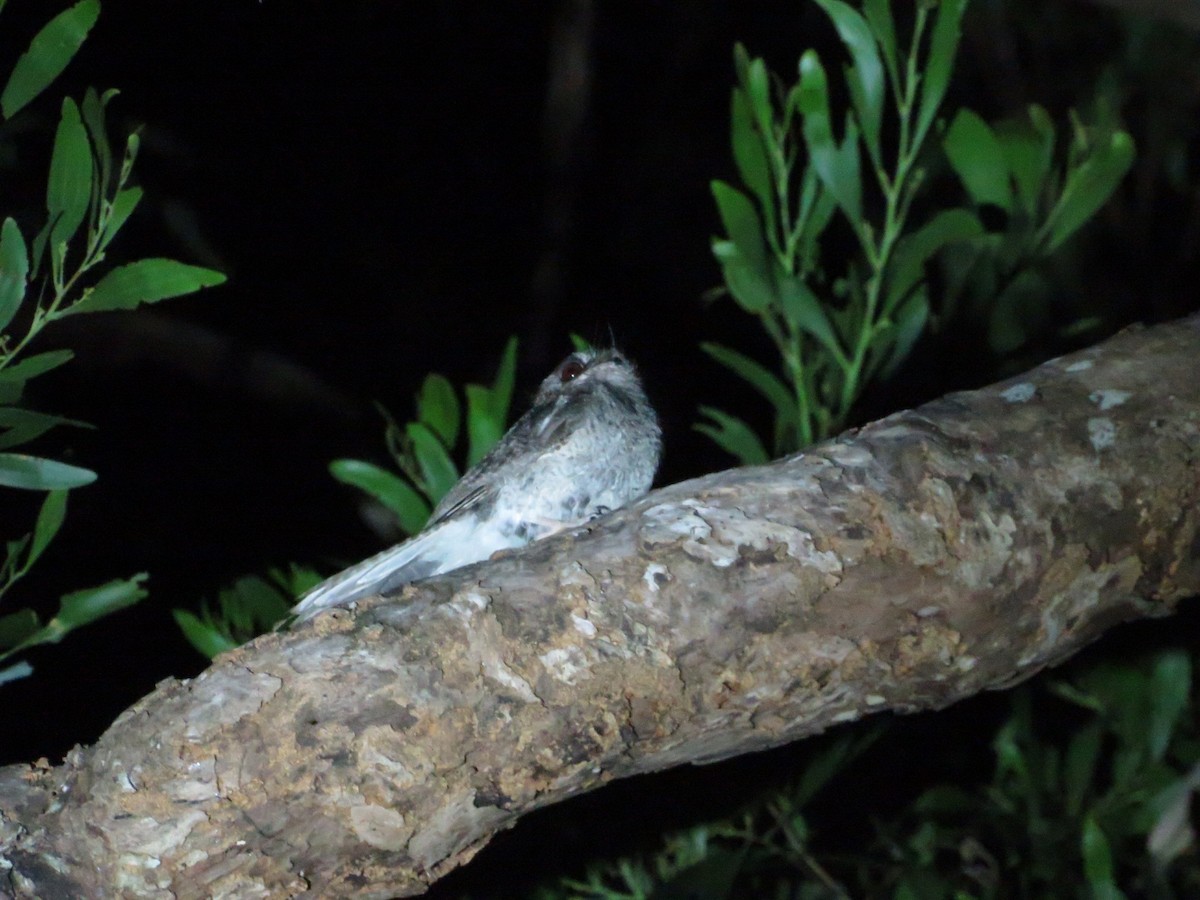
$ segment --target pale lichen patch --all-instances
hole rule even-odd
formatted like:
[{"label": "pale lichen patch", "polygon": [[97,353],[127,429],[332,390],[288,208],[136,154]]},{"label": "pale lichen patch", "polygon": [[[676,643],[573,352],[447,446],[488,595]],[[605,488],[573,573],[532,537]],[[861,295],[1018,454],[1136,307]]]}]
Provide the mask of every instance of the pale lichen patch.
[{"label": "pale lichen patch", "polygon": [[1013,385],[1002,391],[1000,395],[1003,399],[1011,403],[1024,403],[1036,396],[1037,392],[1037,388],[1035,384],[1031,382],[1022,382]]},{"label": "pale lichen patch", "polygon": [[1074,373],[1091,369],[1094,364],[1092,360],[1085,359],[1077,361],[1065,367],[1066,372]]},{"label": "pale lichen patch", "polygon": [[647,589],[651,593],[658,593],[661,584],[670,580],[670,574],[666,566],[659,563],[650,563],[644,571],[642,579]]},{"label": "pale lichen patch", "polygon": [[578,647],[557,647],[541,654],[538,658],[551,676],[560,681],[569,685],[574,683],[578,674],[587,670],[588,666],[587,661]]},{"label": "pale lichen patch", "polygon": [[369,804],[352,807],[350,811],[350,819],[355,834],[366,843],[378,849],[389,851],[397,851],[402,850],[413,833],[413,829],[406,825],[404,817],[396,810]]},{"label": "pale lichen patch", "polygon": [[1089,396],[1089,400],[1097,405],[1101,411],[1106,411],[1124,404],[1131,397],[1131,392],[1115,389],[1104,389],[1093,391]]},{"label": "pale lichen patch", "polygon": [[1088,419],[1087,426],[1090,442],[1094,450],[1099,452],[1114,445],[1116,437],[1116,425],[1111,419],[1102,417],[1096,417]]}]

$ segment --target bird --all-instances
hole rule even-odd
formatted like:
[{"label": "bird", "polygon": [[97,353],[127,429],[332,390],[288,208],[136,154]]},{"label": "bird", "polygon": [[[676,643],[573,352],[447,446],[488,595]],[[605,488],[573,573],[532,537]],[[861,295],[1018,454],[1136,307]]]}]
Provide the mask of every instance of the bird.
[{"label": "bird", "polygon": [[616,349],[584,349],[569,354],[541,383],[529,408],[482,459],[471,467],[436,506],[421,532],[327,579],[302,596],[292,610],[295,621],[302,621],[327,608],[348,606],[367,596],[392,592],[403,585],[489,558],[496,551],[519,547],[588,522],[645,495],[650,489],[662,452],[661,428],[634,365]]}]

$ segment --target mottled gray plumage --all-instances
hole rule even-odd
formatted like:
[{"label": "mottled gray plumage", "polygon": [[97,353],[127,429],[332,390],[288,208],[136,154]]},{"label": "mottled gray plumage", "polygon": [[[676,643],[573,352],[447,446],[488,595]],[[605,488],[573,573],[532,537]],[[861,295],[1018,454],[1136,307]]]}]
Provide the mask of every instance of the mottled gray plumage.
[{"label": "mottled gray plumage", "polygon": [[616,350],[586,350],[571,354],[542,382],[531,407],[484,458],[471,468],[438,504],[425,528],[417,535],[326,580],[303,597],[292,612],[303,619],[324,608],[349,604],[365,596],[389,592],[404,584],[485,559],[498,550],[522,546],[563,529],[575,527],[644,495],[649,489],[662,451],[659,425],[632,364]]}]

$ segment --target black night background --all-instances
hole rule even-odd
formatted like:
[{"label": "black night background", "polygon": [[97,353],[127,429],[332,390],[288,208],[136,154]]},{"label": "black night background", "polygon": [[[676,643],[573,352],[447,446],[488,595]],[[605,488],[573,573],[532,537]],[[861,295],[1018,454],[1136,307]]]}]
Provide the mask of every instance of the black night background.
[{"label": "black night background", "polygon": [[[95,430],[59,429],[34,449],[99,471],[96,484],[73,492],[66,526],[39,566],[6,600],[51,613],[61,592],[147,570],[149,599],[28,656],[35,676],[0,687],[0,763],[60,758],[73,745],[93,742],[116,715],[165,677],[193,677],[206,665],[175,628],[171,607],[194,607],[239,576],[296,561],[331,572],[381,546],[359,515],[356,495],[328,475],[329,460],[348,456],[388,463],[376,400],[403,420],[424,374],[437,370],[457,384],[491,379],[508,335],[520,339],[516,409],[570,347],[568,334],[617,343],[638,363],[664,424],[666,451],[659,486],[734,464],[692,425],[698,403],[734,410],[761,429],[769,413],[696,345],[714,338],[771,361],[758,325],[727,299],[705,300],[721,278],[708,244],[720,227],[708,182],[733,177],[728,122],[733,43],[740,41],[790,79],[800,52],[811,45],[836,60],[840,49],[821,11],[799,0],[527,3],[287,0],[105,0],[98,24],[64,75],[23,115],[0,160],[3,214],[38,221],[59,98],[91,86],[121,89],[108,109],[116,139],[141,126],[143,147],[134,173],[147,198],[109,253],[115,261],[162,255],[224,271],[226,285],[136,311],[75,318],[46,331],[36,348],[73,347],[77,360],[35,384],[29,405],[94,424]],[[1107,68],[1123,74],[1120,113],[1138,145],[1139,161],[1114,200],[1083,236],[1062,290],[1094,299],[1101,330],[1041,343],[1019,359],[991,359],[971,336],[945,332],[924,339],[901,375],[863,401],[856,422],[991,380],[1099,339],[1133,321],[1163,321],[1195,310],[1200,242],[1195,136],[1200,67],[1176,81],[1127,60],[1129,26],[1109,7],[1086,2],[975,2],[970,7],[950,101],[997,117],[1038,101],[1061,123],[1070,108],[1087,106]],[[533,818],[480,857],[535,872],[540,857],[586,859],[598,841],[625,852],[669,826],[728,812],[760,786],[786,777],[800,750],[788,747],[762,757],[620,785]],[[968,744],[997,711],[984,697],[947,716],[902,720],[909,746]],[[0,17],[0,68],[7,69],[51,11],[45,0],[11,0]],[[954,758],[891,760],[890,784],[955,767]],[[1196,37],[1166,23],[1139,25],[1145,41],[1196,53]],[[7,497],[5,540],[22,532],[37,506]],[[879,791],[879,760],[869,760],[855,790]],[[1117,640],[1155,640],[1150,625]],[[451,880],[443,897],[471,882]]]}]

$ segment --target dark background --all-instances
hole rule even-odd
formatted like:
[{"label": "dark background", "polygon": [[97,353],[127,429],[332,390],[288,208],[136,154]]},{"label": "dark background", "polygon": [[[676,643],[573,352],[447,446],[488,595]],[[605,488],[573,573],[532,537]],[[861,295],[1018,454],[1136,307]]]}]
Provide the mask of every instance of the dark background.
[{"label": "dark background", "polygon": [[[706,306],[701,297],[720,280],[707,246],[718,225],[707,182],[733,176],[727,140],[732,44],[740,40],[791,81],[800,51],[816,45],[833,71],[837,52],[822,13],[799,2],[445,2],[433,4],[376,0],[111,0],[68,73],[14,123],[0,189],[28,235],[37,229],[58,99],[90,85],[122,89],[108,109],[117,137],[141,125],[143,150],[135,171],[147,199],[109,252],[115,262],[161,254],[223,270],[227,285],[135,313],[81,317],[47,331],[36,348],[73,347],[77,361],[32,385],[29,406],[89,421],[97,430],[61,432],[32,448],[97,469],[100,481],[72,494],[67,525],[34,574],[5,600],[51,613],[61,592],[148,570],[150,599],[55,646],[30,653],[36,676],[3,688],[0,761],[59,758],[72,744],[92,742],[116,714],[166,676],[190,677],[205,666],[173,626],[172,606],[194,607],[235,577],[295,560],[332,569],[377,550],[378,540],[358,517],[355,495],[328,476],[327,461],[346,455],[386,462],[376,399],[404,419],[423,374],[439,370],[457,383],[490,379],[507,335],[521,338],[518,403],[569,348],[567,333],[617,342],[638,362],[664,421],[667,449],[660,484],[731,464],[690,426],[698,403],[721,405],[761,426],[767,414],[696,347],[714,338],[771,360],[757,326],[725,300]],[[1039,101],[1062,123],[1069,107],[1087,105],[1106,69],[1120,82],[1119,109],[1142,154],[1130,181],[1075,248],[1062,291],[1093,305],[1107,332],[1136,319],[1158,321],[1195,309],[1198,224],[1195,178],[1196,71],[1171,67],[1197,50],[1195,38],[1165,25],[1132,21],[1087,3],[978,2],[972,3],[949,108],[965,102],[991,118]],[[925,341],[901,377],[864,401],[860,420],[989,379],[1072,346],[1068,340],[1039,345],[1021,360],[994,360],[967,338],[948,333]],[[59,4],[12,0],[0,20],[0,69],[6,69]],[[557,56],[573,37],[584,47],[565,99],[553,100]],[[34,506],[6,505],[6,540],[28,529]],[[739,781],[761,781],[756,769],[716,770],[735,796]],[[659,788],[621,787],[627,792],[688,790],[675,772]]]}]

